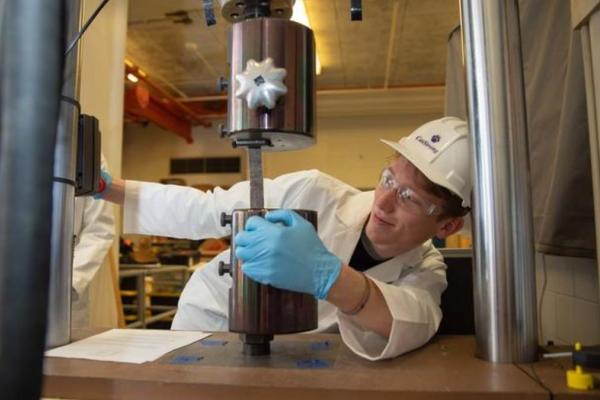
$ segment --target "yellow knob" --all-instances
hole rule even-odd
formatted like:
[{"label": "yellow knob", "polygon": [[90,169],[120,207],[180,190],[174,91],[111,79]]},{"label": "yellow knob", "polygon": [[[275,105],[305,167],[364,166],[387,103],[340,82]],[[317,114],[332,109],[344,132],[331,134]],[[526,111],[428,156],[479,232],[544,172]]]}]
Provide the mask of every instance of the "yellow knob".
[{"label": "yellow knob", "polygon": [[589,390],[593,389],[594,384],[592,375],[588,373],[584,373],[581,366],[577,365],[575,369],[568,370],[566,374],[567,384],[568,388],[583,390]]}]

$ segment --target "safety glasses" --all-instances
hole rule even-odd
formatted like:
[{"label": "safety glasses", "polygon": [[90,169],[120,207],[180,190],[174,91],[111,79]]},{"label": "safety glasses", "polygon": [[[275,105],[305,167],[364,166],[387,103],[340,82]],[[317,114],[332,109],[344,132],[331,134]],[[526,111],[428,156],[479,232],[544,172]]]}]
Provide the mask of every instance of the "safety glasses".
[{"label": "safety glasses", "polygon": [[412,189],[408,186],[399,184],[396,180],[393,173],[389,168],[385,168],[382,172],[379,184],[380,187],[386,191],[395,191],[395,196],[397,204],[404,209],[414,214],[426,216],[437,215],[442,211],[439,206],[426,200]]}]

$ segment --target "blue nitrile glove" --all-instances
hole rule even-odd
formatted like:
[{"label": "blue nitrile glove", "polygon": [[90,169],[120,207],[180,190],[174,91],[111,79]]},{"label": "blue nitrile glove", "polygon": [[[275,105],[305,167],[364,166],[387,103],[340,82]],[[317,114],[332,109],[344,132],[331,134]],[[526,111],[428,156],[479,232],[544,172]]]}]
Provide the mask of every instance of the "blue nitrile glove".
[{"label": "blue nitrile glove", "polygon": [[112,183],[112,177],[108,171],[102,168],[101,171],[101,175],[100,182],[98,190],[93,196],[94,199],[102,199],[109,189]]},{"label": "blue nitrile glove", "polygon": [[312,224],[301,217],[295,212],[287,210],[277,210],[266,214],[265,219],[255,216],[249,218],[245,226],[245,230],[235,236],[236,256],[243,261],[243,272],[252,279],[261,283],[284,289],[311,294],[320,299],[325,299],[331,287],[337,279],[341,271],[342,261],[325,248]]}]

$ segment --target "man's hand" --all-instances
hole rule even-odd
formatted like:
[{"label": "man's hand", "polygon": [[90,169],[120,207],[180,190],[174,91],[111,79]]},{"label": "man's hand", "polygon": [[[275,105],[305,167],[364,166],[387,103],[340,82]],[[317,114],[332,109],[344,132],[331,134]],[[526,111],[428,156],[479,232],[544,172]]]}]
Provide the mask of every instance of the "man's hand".
[{"label": "man's hand", "polygon": [[245,274],[260,283],[284,289],[311,294],[320,299],[325,299],[331,287],[337,279],[340,273],[342,265],[341,260],[327,250],[319,238],[313,226],[293,211],[285,210],[277,210],[266,214],[265,219],[254,216],[248,219],[244,231],[237,234],[235,238],[236,256],[243,261],[242,267]]},{"label": "man's hand", "polygon": [[98,190],[93,196],[94,199],[103,199],[108,192],[112,184],[112,177],[110,173],[106,170],[103,167],[101,170],[101,174],[99,186]]}]

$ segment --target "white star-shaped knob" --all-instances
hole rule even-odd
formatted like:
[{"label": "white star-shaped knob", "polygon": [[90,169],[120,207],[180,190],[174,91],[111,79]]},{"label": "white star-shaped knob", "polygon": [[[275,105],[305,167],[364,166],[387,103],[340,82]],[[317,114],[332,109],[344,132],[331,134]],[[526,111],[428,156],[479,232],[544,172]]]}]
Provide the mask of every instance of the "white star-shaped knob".
[{"label": "white star-shaped knob", "polygon": [[273,63],[273,59],[270,57],[259,63],[252,59],[248,60],[245,71],[236,75],[236,80],[240,84],[235,94],[239,99],[245,99],[250,109],[255,109],[261,106],[265,106],[269,109],[273,109],[279,97],[287,93],[287,88],[283,82],[287,72],[284,68],[276,68]]}]

